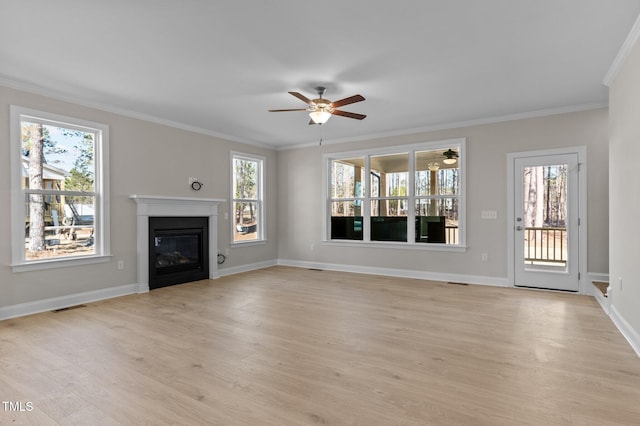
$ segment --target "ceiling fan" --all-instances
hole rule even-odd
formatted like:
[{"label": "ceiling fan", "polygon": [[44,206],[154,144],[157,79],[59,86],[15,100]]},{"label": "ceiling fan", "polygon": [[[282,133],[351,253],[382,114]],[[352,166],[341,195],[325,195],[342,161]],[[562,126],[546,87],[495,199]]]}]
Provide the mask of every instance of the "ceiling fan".
[{"label": "ceiling fan", "polygon": [[307,104],[308,108],[292,109],[286,109],[268,110],[271,112],[308,111],[311,119],[309,124],[325,124],[332,115],[336,115],[354,119],[363,120],[366,115],[339,110],[338,108],[347,105],[365,100],[364,97],[358,94],[333,102],[327,99],[322,98],[327,88],[320,86],[315,88],[318,94],[318,99],[310,99],[303,95],[297,92],[287,92]]}]

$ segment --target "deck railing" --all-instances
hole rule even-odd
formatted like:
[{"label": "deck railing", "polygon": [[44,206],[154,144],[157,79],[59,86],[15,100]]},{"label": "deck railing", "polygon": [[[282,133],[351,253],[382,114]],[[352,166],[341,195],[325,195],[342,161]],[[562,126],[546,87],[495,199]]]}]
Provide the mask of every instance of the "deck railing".
[{"label": "deck railing", "polygon": [[524,251],[525,261],[532,262],[540,262],[563,263],[567,263],[567,231],[565,227],[525,227],[525,253]]},{"label": "deck railing", "polygon": [[458,244],[458,226],[446,226],[446,244]]},{"label": "deck railing", "polygon": [[[525,230],[525,261],[531,262],[567,263],[567,231],[565,227],[527,227]],[[446,244],[458,244],[458,226],[446,226]]]}]

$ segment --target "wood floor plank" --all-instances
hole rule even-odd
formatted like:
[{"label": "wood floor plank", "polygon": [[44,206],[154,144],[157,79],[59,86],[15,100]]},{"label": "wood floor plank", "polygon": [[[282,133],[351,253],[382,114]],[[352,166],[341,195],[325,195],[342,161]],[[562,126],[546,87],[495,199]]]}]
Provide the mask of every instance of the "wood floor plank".
[{"label": "wood floor plank", "polygon": [[373,425],[627,425],[640,423],[640,360],[592,297],[558,293],[478,286],[281,267],[275,267],[212,280],[206,280],[88,304],[76,309],[0,321],[0,391],[2,400],[33,402],[33,412],[17,413],[0,411],[0,424],[68,424]]}]

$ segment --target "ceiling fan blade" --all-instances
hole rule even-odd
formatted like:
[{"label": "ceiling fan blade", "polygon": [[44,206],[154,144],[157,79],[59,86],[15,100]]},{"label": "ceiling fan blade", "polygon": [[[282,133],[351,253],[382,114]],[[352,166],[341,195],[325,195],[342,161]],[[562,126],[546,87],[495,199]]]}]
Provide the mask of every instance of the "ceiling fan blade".
[{"label": "ceiling fan blade", "polygon": [[347,98],[333,102],[329,105],[333,108],[337,108],[346,105],[358,102],[364,101],[365,99],[364,97],[358,94]]},{"label": "ceiling fan blade", "polygon": [[279,109],[267,110],[270,112],[282,112],[299,111],[306,111],[306,109],[302,108],[304,109]]},{"label": "ceiling fan blade", "polygon": [[355,113],[338,110],[334,110],[331,112],[333,115],[337,115],[341,116],[355,119],[362,120],[367,117],[366,116],[366,115]]},{"label": "ceiling fan blade", "polygon": [[287,92],[292,95],[309,105],[311,105],[312,101],[303,95],[297,92]]}]

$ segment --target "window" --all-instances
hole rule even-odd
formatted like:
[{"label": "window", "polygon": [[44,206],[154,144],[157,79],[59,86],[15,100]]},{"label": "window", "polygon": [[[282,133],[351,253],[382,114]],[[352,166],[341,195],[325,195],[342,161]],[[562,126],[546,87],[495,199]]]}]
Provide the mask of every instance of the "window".
[{"label": "window", "polygon": [[409,154],[405,152],[393,154],[370,156],[371,191],[370,196],[370,241],[388,241],[407,242],[407,237],[408,193]]},{"label": "window", "polygon": [[363,236],[362,229],[362,210],[364,187],[365,182],[363,178],[364,174],[364,157],[336,160],[331,163],[331,197],[330,206],[332,226],[331,227],[331,239],[347,239],[362,240]]},{"label": "window", "polygon": [[12,193],[12,253],[14,270],[25,270],[109,260],[108,210],[106,206],[108,191],[106,178],[108,146],[108,126],[53,114],[11,106]]},{"label": "window", "polygon": [[232,153],[232,197],[231,214],[233,218],[232,225],[232,243],[241,243],[261,241],[265,240],[264,223],[263,180],[264,158],[238,153]]},{"label": "window", "polygon": [[332,154],[325,156],[327,173],[327,240],[337,242],[355,241],[378,244],[398,243],[404,246],[428,248],[464,247],[464,157],[465,139],[445,141],[374,150]]}]

